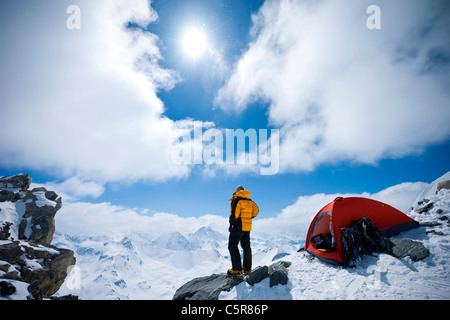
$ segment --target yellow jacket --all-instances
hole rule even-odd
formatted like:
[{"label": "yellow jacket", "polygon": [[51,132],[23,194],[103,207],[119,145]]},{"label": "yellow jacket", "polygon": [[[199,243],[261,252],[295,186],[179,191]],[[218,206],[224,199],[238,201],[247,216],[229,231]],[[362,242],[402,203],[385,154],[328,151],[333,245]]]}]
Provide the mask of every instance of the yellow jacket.
[{"label": "yellow jacket", "polygon": [[252,227],[252,219],[258,215],[259,211],[258,207],[250,198],[251,193],[247,190],[240,190],[233,194],[233,196],[228,200],[231,201],[230,208],[230,225],[234,228],[242,228],[242,231],[251,231]]}]

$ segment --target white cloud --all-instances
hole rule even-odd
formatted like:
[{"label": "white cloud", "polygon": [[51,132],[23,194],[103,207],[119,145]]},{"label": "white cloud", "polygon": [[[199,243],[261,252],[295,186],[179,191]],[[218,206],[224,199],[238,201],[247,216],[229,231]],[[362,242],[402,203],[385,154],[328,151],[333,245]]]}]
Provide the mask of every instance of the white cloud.
[{"label": "white cloud", "polygon": [[[449,134],[449,98],[442,80],[448,80],[449,67],[445,59],[447,40],[445,14],[436,16],[426,3],[380,1],[383,22],[381,31],[370,31],[365,28],[367,2],[299,1],[270,1],[265,3],[258,14],[253,17],[254,40],[240,60],[227,83],[218,94],[217,102],[222,108],[243,111],[251,101],[262,99],[270,103],[269,118],[271,126],[281,127],[280,171],[313,170],[318,164],[349,159],[370,164],[386,156],[400,156],[415,152],[427,144],[444,140]],[[0,141],[0,165],[8,167],[26,167],[32,170],[44,170],[65,179],[76,176],[80,183],[95,182],[151,180],[156,181],[189,176],[192,166],[173,164],[172,144],[184,129],[193,125],[193,120],[174,121],[162,116],[165,107],[157,95],[159,90],[170,89],[180,80],[176,72],[160,67],[159,37],[139,28],[126,28],[129,22],[144,27],[157,19],[157,14],[146,0],[99,0],[95,1],[81,0],[76,3],[81,8],[81,30],[68,30],[66,26],[68,2],[34,4],[2,3],[2,10],[9,13],[2,23],[9,27],[0,29],[2,44],[0,55],[1,80],[0,115],[3,137]],[[216,170],[238,172],[217,166],[205,168],[204,173],[212,177]],[[217,60],[221,66],[217,74],[226,75],[221,57],[217,51]],[[239,170],[253,172],[255,168],[242,166]],[[95,197],[101,192],[100,188],[88,192]]]},{"label": "white cloud", "polygon": [[32,183],[30,189],[37,187],[44,187],[48,190],[55,191],[65,201],[75,201],[80,198],[87,197],[97,198],[101,196],[104,192],[105,188],[102,184],[92,181],[84,181],[77,177],[71,177],[60,183],[54,182],[48,182],[44,184],[40,184]]},{"label": "white cloud", "polygon": [[406,182],[385,189],[377,193],[371,195],[371,198],[388,204],[394,207],[403,212],[405,212],[413,206],[415,198],[430,184],[422,182],[410,183],[412,182]]},{"label": "white cloud", "polygon": [[139,28],[126,28],[129,22],[144,27],[156,20],[158,16],[146,0],[88,1],[77,1],[81,14],[81,30],[69,30],[66,26],[68,4],[47,2],[37,5],[30,3],[25,14],[21,4],[9,3],[8,29],[2,28],[2,47],[0,63],[1,72],[0,119],[4,138],[0,139],[0,165],[51,171],[53,175],[66,178],[77,176],[82,181],[135,181],[144,179],[156,181],[187,176],[190,169],[186,166],[174,164],[171,160],[171,147],[180,130],[178,123],[162,116],[164,105],[157,95],[159,90],[172,88],[180,78],[175,72],[158,66],[161,57],[158,37]]},{"label": "white cloud", "polygon": [[443,1],[376,1],[381,9],[381,30],[369,30],[366,26],[367,15],[366,10],[374,1],[313,1],[267,0],[253,19],[253,41],[237,63],[233,73],[216,97],[216,103],[224,109],[241,113],[253,101],[266,101],[269,105],[269,117],[270,125],[281,127],[280,166],[281,171],[312,170],[321,164],[346,160],[370,164],[387,157],[399,157],[420,152],[426,145],[443,141],[449,137],[450,103],[449,87],[450,79],[450,45],[448,35],[448,4]]},{"label": "white cloud", "polygon": [[155,239],[165,233],[178,232],[185,234],[193,233],[203,226],[209,226],[226,234],[228,227],[228,221],[227,217],[208,215],[197,217],[184,218],[173,214],[165,213],[156,213],[150,216],[143,213],[139,214],[139,210],[127,208],[106,203],[75,202],[64,204],[56,217],[56,230],[62,233],[89,236],[114,236],[133,233],[138,233],[149,234]]}]

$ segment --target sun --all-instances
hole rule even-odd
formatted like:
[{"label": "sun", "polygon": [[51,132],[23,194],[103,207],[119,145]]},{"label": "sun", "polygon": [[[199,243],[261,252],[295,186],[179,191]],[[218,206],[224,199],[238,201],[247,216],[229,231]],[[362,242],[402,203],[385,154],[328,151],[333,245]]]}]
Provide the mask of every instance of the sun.
[{"label": "sun", "polygon": [[195,28],[191,28],[186,31],[183,35],[182,41],[183,49],[184,53],[194,59],[199,57],[206,51],[207,47],[207,39],[204,33],[200,30]]}]

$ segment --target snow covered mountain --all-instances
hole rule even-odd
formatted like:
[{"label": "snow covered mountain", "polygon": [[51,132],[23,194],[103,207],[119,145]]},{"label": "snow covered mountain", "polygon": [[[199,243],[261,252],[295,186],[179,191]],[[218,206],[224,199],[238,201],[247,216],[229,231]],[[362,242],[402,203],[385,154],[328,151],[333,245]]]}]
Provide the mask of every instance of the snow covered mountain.
[{"label": "snow covered mountain", "polygon": [[[168,233],[154,239],[148,234],[118,235],[114,238],[104,237],[76,237],[56,233],[54,239],[58,246],[69,248],[74,251],[77,258],[77,268],[69,276],[66,284],[58,292],[62,295],[71,293],[79,295],[80,299],[171,299],[177,288],[193,277],[224,272],[229,268],[229,261],[227,245],[227,236],[205,226],[190,234],[184,235],[179,232]],[[275,243],[268,247],[263,239],[254,240],[254,260],[259,263],[272,260],[274,256],[280,253]],[[279,246],[294,252],[298,249],[300,243],[283,244]],[[78,288],[72,284],[78,282]]]}]

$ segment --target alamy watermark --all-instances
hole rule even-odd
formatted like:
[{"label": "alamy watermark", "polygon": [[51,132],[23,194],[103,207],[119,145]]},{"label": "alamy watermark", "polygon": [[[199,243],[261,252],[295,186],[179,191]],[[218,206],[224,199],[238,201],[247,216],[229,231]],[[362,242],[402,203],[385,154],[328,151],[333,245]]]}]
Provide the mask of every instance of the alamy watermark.
[{"label": "alamy watermark", "polygon": [[382,288],[383,282],[382,278],[387,274],[387,270],[378,266],[372,265],[367,268],[366,272],[368,276],[367,279],[366,285],[368,289],[374,290],[378,290]]},{"label": "alamy watermark", "polygon": [[81,271],[80,267],[75,265],[72,265],[67,268],[67,276],[65,280],[65,284],[69,290],[80,290],[81,288]]},{"label": "alamy watermark", "polygon": [[371,5],[366,9],[367,14],[371,14],[368,18],[366,22],[366,25],[369,30],[380,30],[381,28],[381,10],[379,6],[375,5]]},{"label": "alamy watermark", "polygon": [[69,5],[71,6],[67,7],[66,13],[69,15],[66,20],[66,27],[70,30],[80,30],[81,28],[81,10],[79,6],[75,5]]},{"label": "alamy watermark", "polygon": [[[77,5],[71,5],[67,7],[66,12],[68,16],[66,20],[66,25],[69,30],[81,30],[81,8]],[[371,5],[367,8],[366,13],[370,15],[366,21],[366,25],[369,30],[381,30],[381,8],[377,5]]]},{"label": "alamy watermark", "polygon": [[245,131],[242,129],[225,129],[221,130],[214,128],[205,128],[200,124],[194,124],[193,128],[184,130],[175,143],[172,155],[173,162],[177,164],[192,165],[224,165],[228,166],[235,165],[244,165],[257,166],[261,175],[274,175],[278,173],[279,169],[279,144],[280,134],[278,129],[271,129],[269,134],[269,129],[249,129]]}]

